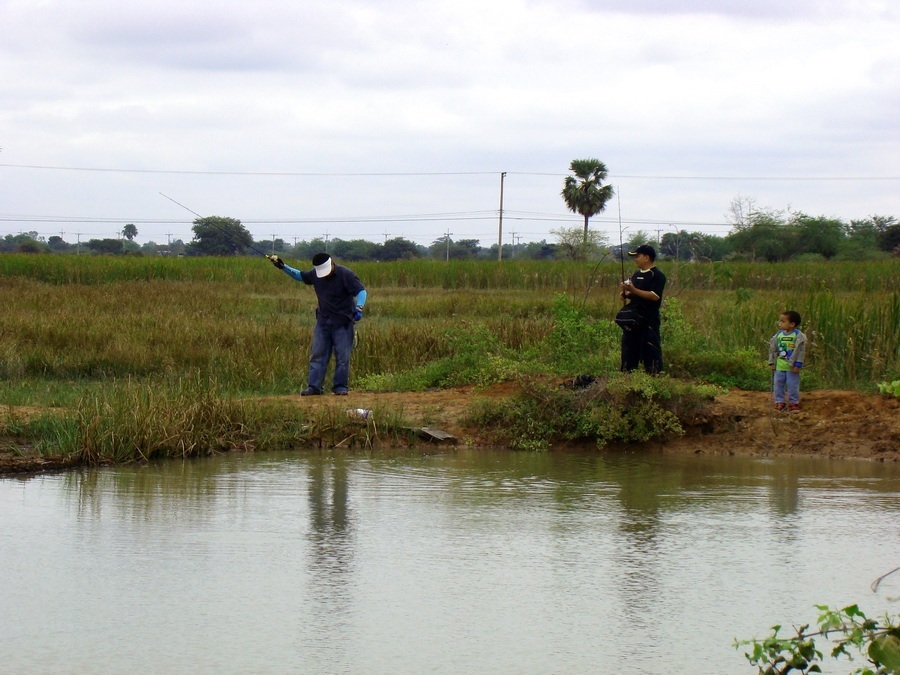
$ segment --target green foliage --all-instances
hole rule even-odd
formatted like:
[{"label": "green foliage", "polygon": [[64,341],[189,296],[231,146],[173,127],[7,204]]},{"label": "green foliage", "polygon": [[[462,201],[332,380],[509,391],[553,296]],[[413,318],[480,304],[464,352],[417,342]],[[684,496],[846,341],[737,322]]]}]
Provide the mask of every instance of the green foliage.
[{"label": "green foliage", "polygon": [[606,237],[596,230],[583,231],[577,228],[561,228],[550,230],[556,238],[556,247],[557,257],[563,260],[581,261],[598,259],[602,256],[602,252],[607,243]]},{"label": "green foliage", "polygon": [[496,334],[483,325],[467,323],[449,328],[443,336],[451,354],[420,366],[398,372],[371,374],[360,378],[359,386],[368,390],[420,391],[433,387],[449,387],[463,385],[474,385],[478,388],[484,388],[494,383],[516,379],[523,370],[522,365],[513,352],[503,344]]},{"label": "green foliage", "polygon": [[71,414],[52,418],[49,425],[51,430],[42,440],[41,452],[76,457],[87,463],[113,462],[118,463],[139,459],[148,460],[158,456],[185,457],[201,454],[211,454],[236,448],[249,448],[253,443],[246,420],[253,416],[253,404],[220,399],[216,394],[214,382],[204,382],[200,377],[191,377],[169,383],[151,385],[127,381],[117,386],[111,386],[87,395],[77,402]]},{"label": "green foliage", "polygon": [[[199,371],[245,394],[297,392],[305,377],[316,299],[309,288],[292,281],[261,258],[58,256],[48,265],[46,256],[2,254],[0,262],[0,366],[0,400],[39,405],[72,403],[62,390],[125,378],[157,378]],[[619,305],[615,290],[619,265],[548,262],[438,262],[420,261],[352,265],[371,291],[365,320],[359,324],[360,344],[353,354],[352,387],[393,388],[391,378],[408,381],[397,388],[420,389],[452,383],[490,382],[532,372],[566,376],[607,374],[618,370],[620,330],[611,321]],[[802,313],[809,342],[802,385],[875,390],[876,383],[900,378],[900,259],[860,264],[685,264],[678,269],[679,297],[667,294],[663,307],[663,352],[669,374],[753,389],[768,388],[767,349],[778,315],[788,304]],[[476,329],[489,339],[453,341],[453,331]]]},{"label": "green foliage", "polygon": [[792,214],[791,225],[796,228],[800,253],[810,255],[816,255],[826,260],[833,258],[839,251],[841,243],[845,239],[844,224],[839,220],[824,217],[824,216],[815,217],[800,212]]},{"label": "green foliage", "polygon": [[193,225],[194,239],[187,247],[187,255],[222,256],[243,254],[253,243],[252,236],[239,220],[233,218],[214,216],[196,218]]},{"label": "green foliage", "polygon": [[895,380],[891,382],[884,381],[878,384],[878,392],[886,396],[892,396],[896,398],[900,398],[900,380]]},{"label": "green foliage", "polygon": [[[263,289],[269,292],[284,285],[285,278],[260,256],[240,257],[133,257],[57,256],[49,263],[47,257],[12,253],[0,255],[0,278],[16,277],[53,284],[71,284],[102,285],[120,282],[185,281],[251,284],[254,290]],[[585,281],[597,263],[534,260],[462,261],[403,260],[394,262],[359,262],[351,266],[371,289],[401,288],[463,290],[511,290],[561,292],[583,291]],[[768,292],[782,291],[796,293],[815,291],[889,293],[900,291],[900,260],[888,258],[861,263],[854,261],[792,264],[719,262],[679,266],[679,285],[686,290],[734,291],[739,288]],[[596,276],[596,289],[614,292],[620,276],[620,263],[612,261],[602,263]],[[309,262],[305,259],[286,259],[287,264],[302,268]],[[662,260],[658,262],[665,271],[668,262]]]},{"label": "green foliage", "polygon": [[759,675],[782,675],[795,671],[802,674],[822,671],[820,665],[823,659],[823,654],[818,647],[817,638],[829,639],[833,645],[829,657],[836,659],[845,656],[852,659],[854,654],[861,656],[875,668],[863,667],[852,672],[864,675],[886,675],[900,672],[900,616],[892,617],[886,614],[881,620],[869,619],[855,604],[838,610],[819,604],[818,631],[810,631],[808,624],[796,629],[795,635],[788,637],[779,636],[782,625],[773,626],[771,636],[760,640],[735,641],[734,648],[739,649],[750,646],[751,650],[744,653],[747,660],[758,669]]},{"label": "green foliage", "polygon": [[280,449],[304,446],[372,446],[385,434],[400,434],[404,424],[398,412],[378,409],[365,426],[349,417],[341,404],[318,407],[312,411],[274,401],[245,400],[234,398],[215,381],[195,374],[187,377],[155,382],[122,381],[110,383],[84,395],[69,411],[52,411],[26,421],[11,417],[0,425],[0,431],[34,441],[39,452],[44,455],[68,457],[87,464],[120,463],[175,457],[180,458],[214,454],[233,450]]},{"label": "green foliage", "polygon": [[[768,387],[769,371],[765,361],[756,351],[745,347],[735,347],[733,342],[721,339],[721,327],[713,321],[707,330],[699,330],[685,318],[683,305],[678,298],[667,298],[662,309],[662,330],[663,348],[669,374],[681,377],[692,377],[717,385],[727,387],[737,387],[748,390],[764,390]],[[742,304],[740,298],[742,289],[738,289],[738,305]]]},{"label": "green foliage", "polygon": [[574,160],[570,163],[570,170],[574,175],[566,176],[561,194],[568,209],[579,214],[584,217],[584,237],[588,238],[588,226],[589,218],[603,211],[614,194],[613,186],[601,184],[607,177],[607,168],[604,163],[594,158]]},{"label": "green foliage", "polygon": [[550,385],[534,379],[522,381],[522,393],[514,399],[476,401],[470,422],[493,431],[498,441],[518,449],[547,449],[555,442],[592,442],[600,447],[617,442],[623,443],[638,442],[680,435],[683,431],[678,417],[696,414],[712,400],[718,390],[713,387],[693,385],[682,381],[635,372],[628,374],[617,373],[594,383],[585,389],[574,389]]},{"label": "green foliage", "polygon": [[738,288],[735,293],[736,301],[738,305],[742,304],[752,299],[754,294],[753,290],[745,288]]},{"label": "green foliage", "polygon": [[619,362],[621,331],[610,319],[593,321],[584,308],[574,305],[561,295],[557,295],[552,306],[552,330],[538,346],[531,357],[537,360],[548,359],[552,373],[563,375],[589,373],[595,375],[614,372],[619,366]]}]

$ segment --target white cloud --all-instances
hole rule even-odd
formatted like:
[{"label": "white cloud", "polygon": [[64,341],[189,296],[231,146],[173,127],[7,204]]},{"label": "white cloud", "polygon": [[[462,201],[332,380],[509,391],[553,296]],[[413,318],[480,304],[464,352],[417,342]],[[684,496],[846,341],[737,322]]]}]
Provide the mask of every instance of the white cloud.
[{"label": "white cloud", "polygon": [[[558,190],[571,158],[596,155],[621,179],[631,217],[667,221],[720,222],[731,198],[739,193],[845,218],[900,211],[895,183],[854,184],[853,191],[811,182],[637,180],[621,176],[771,176],[900,175],[900,141],[896,116],[900,78],[897,13],[888,2],[635,2],[403,1],[220,3],[68,3],[21,0],[0,6],[0,164],[225,172],[350,173],[477,172],[463,177],[240,176],[51,171],[0,166],[1,213],[167,218],[173,207],[157,196],[161,186],[220,214],[255,219],[496,210],[499,171],[510,171],[506,209],[566,215]],[[461,235],[493,231],[488,222],[449,221]],[[437,236],[445,224],[396,225],[397,229]],[[372,230],[368,225],[340,224],[345,239]],[[559,224],[535,220],[522,226],[546,233]],[[159,239],[162,229],[148,225],[139,236]]]}]

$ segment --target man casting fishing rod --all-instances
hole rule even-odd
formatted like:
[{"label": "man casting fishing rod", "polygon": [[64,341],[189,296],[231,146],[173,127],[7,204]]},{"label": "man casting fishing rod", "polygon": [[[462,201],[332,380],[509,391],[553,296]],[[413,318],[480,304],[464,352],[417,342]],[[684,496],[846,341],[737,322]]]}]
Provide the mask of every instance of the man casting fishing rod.
[{"label": "man casting fishing rod", "polygon": [[362,310],[367,298],[367,292],[355,273],[348,268],[334,263],[328,253],[318,253],[312,258],[313,270],[301,271],[288,266],[277,255],[267,256],[273,264],[295,280],[314,287],[318,301],[309,367],[308,386],[301,392],[301,396],[321,395],[327,366],[333,351],[335,360],[332,388],[334,395],[347,395],[351,351],[354,341],[354,324],[362,318]]}]

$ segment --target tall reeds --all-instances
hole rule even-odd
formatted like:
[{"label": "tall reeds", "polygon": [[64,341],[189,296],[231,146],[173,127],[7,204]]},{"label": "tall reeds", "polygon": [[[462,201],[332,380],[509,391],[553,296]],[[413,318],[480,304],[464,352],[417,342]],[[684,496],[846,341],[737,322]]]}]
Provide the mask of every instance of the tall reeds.
[{"label": "tall reeds", "polygon": [[[313,410],[285,405],[278,401],[250,400],[228,395],[217,382],[194,373],[187,376],[152,382],[127,380],[113,383],[81,397],[70,411],[58,411],[36,418],[33,431],[40,438],[39,447],[44,454],[64,456],[86,464],[116,463],[162,458],[187,458],[236,450],[277,449],[315,445],[354,447],[373,447],[385,437],[395,440],[401,429],[401,422],[394,411],[379,410],[372,420],[361,424],[348,417],[342,405],[320,406]],[[28,425],[19,425],[18,432],[29,435]]]},{"label": "tall reeds", "polygon": [[[257,394],[297,392],[304,384],[316,301],[312,289],[289,279],[261,258],[154,258],[0,255],[0,399],[34,383],[86,383],[116,380],[166,378],[198,371],[231,391]],[[900,377],[900,260],[870,263],[694,265],[659,263],[671,280],[666,296],[677,301],[684,324],[663,324],[669,363],[679,369],[679,334],[697,337],[681,351],[684,375],[708,367],[688,358],[689,352],[708,349],[751,355],[762,363],[780,311],[790,308],[801,312],[810,342],[808,381],[820,386],[873,389],[878,381]],[[559,328],[557,298],[562,297],[593,321],[609,322],[619,303],[615,290],[620,273],[618,264],[412,261],[406,262],[351,264],[371,293],[364,320],[358,326],[359,344],[353,355],[353,378],[407,371],[454,355],[458,332],[486,330],[519,362],[529,361],[533,367],[563,368],[567,360],[546,343]],[[610,354],[571,354],[570,364],[616,363],[614,338],[605,329],[583,342],[583,351],[604,350]]]},{"label": "tall reeds", "polygon": [[[214,282],[240,284],[250,293],[267,293],[282,286],[285,278],[260,256],[227,258],[195,257],[180,258],[128,256],[94,256],[2,254],[0,258],[0,279],[23,278],[51,284],[100,285],[132,281]],[[614,288],[621,275],[620,263],[611,260],[600,262],[536,261],[457,261],[414,260],[385,262],[346,262],[371,288],[443,289],[548,291],[580,294],[590,284],[596,288]],[[900,260],[771,263],[694,263],[659,261],[673,286],[687,290],[733,291],[737,289],[852,292],[900,292]],[[309,261],[287,259],[288,264],[300,269],[311,268]],[[626,261],[626,274],[634,268]]]}]

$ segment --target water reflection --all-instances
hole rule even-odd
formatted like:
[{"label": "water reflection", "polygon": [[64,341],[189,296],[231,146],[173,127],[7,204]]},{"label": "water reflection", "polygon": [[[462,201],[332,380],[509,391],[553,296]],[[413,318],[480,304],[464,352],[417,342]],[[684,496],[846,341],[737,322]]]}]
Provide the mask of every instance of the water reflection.
[{"label": "water reflection", "polygon": [[307,489],[310,508],[310,539],[314,553],[312,569],[324,575],[335,575],[335,582],[340,583],[340,576],[345,575],[352,560],[352,531],[349,513],[349,485],[347,464],[345,457],[333,457],[329,463],[321,462],[313,463],[308,469],[309,480]]},{"label": "water reflection", "polygon": [[314,620],[326,634],[332,630],[341,631],[347,629],[347,618],[351,611],[352,584],[354,569],[354,552],[353,531],[350,515],[349,496],[350,486],[346,456],[334,456],[325,461],[312,462],[307,469],[308,474],[309,528],[307,534],[309,557],[309,568],[316,607]]},{"label": "water reflection", "polygon": [[78,669],[46,650],[48,632],[57,654],[92,653],[88,647],[102,634],[105,660],[86,669],[107,672],[141,668],[159,672],[174,671],[188,659],[202,670],[332,672],[740,672],[745,663],[730,647],[733,637],[759,634],[776,621],[812,620],[813,604],[869,601],[871,580],[896,566],[896,542],[900,534],[900,467],[867,463],[582,453],[517,453],[462,449],[444,454],[368,455],[343,453],[248,455],[79,472],[23,481],[0,481],[0,565],[8,580],[1,587],[0,648],[11,671]]},{"label": "water reflection", "polygon": [[637,463],[632,466],[630,471],[620,472],[620,490],[617,496],[623,512],[619,521],[615,552],[612,559],[623,608],[630,624],[634,629],[651,631],[651,637],[657,639],[652,630],[658,622],[655,611],[661,591],[658,580],[661,572],[658,559],[659,547],[660,510],[664,495],[668,493],[672,485],[681,483],[680,472],[662,474],[652,470],[649,464]]}]

